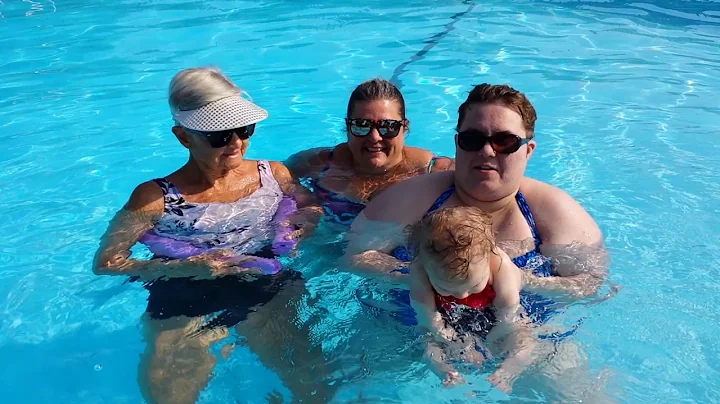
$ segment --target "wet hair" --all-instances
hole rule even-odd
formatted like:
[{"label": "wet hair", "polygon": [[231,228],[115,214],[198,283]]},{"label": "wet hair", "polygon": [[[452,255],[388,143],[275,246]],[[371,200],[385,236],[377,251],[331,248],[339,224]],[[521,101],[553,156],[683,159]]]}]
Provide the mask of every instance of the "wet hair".
[{"label": "wet hair", "polygon": [[441,208],[426,216],[414,225],[409,228],[409,243],[416,259],[423,251],[425,257],[441,265],[443,277],[448,280],[463,279],[468,277],[470,265],[477,258],[489,258],[489,254],[494,253],[495,242],[491,217],[479,208],[466,206]]},{"label": "wet hair", "polygon": [[168,101],[172,111],[183,110],[191,110],[196,109],[218,100],[232,96],[240,95],[243,91],[238,87],[218,69],[214,67],[200,67],[198,68],[191,68],[180,71],[171,80],[168,93]]},{"label": "wet hair", "polygon": [[392,83],[384,79],[379,78],[375,78],[366,81],[357,86],[351,94],[347,108],[347,117],[350,117],[355,105],[360,102],[364,102],[384,100],[388,100],[397,102],[399,106],[399,113],[402,119],[406,119],[406,114],[405,101],[403,96],[399,89]]},{"label": "wet hair", "polygon": [[468,107],[473,104],[492,104],[504,106],[514,111],[520,115],[522,119],[524,128],[526,130],[528,138],[534,138],[535,123],[537,118],[535,109],[526,96],[522,93],[507,85],[493,85],[485,83],[479,85],[475,85],[464,102],[458,107],[458,118],[457,129],[458,131],[466,114]]}]

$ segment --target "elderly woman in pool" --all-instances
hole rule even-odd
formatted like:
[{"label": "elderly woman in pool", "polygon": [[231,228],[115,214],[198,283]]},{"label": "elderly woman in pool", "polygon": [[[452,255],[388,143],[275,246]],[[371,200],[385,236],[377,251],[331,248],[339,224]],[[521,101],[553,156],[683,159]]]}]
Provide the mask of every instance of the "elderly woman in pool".
[{"label": "elderly woman in pool", "polygon": [[[169,102],[175,123],[172,130],[179,143],[189,151],[188,162],[168,176],[140,184],[133,192],[125,206],[111,222],[95,258],[94,273],[104,275],[125,275],[144,281],[149,294],[145,317],[148,346],[140,364],[139,380],[143,394],[148,402],[193,403],[208,382],[210,372],[216,360],[209,353],[209,345],[223,338],[233,326],[246,338],[247,345],[267,367],[275,371],[297,399],[324,397],[323,384],[311,379],[322,368],[319,353],[298,330],[290,301],[299,298],[305,288],[299,273],[281,267],[275,257],[287,253],[290,236],[279,227],[306,217],[311,223],[322,215],[321,207],[311,204],[312,196],[294,181],[285,166],[276,162],[243,159],[257,123],[268,117],[266,111],[242,97],[241,90],[214,68],[192,68],[178,73],[170,83]],[[146,245],[155,256],[150,260],[130,259],[130,248],[138,241]],[[302,212],[284,209],[289,195]],[[293,354],[284,356],[288,343]]]},{"label": "elderly woman in pool", "polygon": [[[456,136],[456,168],[451,171],[408,179],[386,190],[369,204],[353,224],[349,234],[346,255],[351,268],[366,275],[393,279],[401,284],[406,280],[407,264],[411,259],[403,246],[404,240],[403,228],[442,206],[475,206],[491,214],[498,243],[512,258],[513,262],[524,271],[525,289],[552,290],[573,296],[587,296],[596,292],[602,284],[605,273],[602,234],[592,217],[571,197],[560,189],[525,176],[525,170],[536,146],[534,135],[536,111],[524,94],[508,86],[483,84],[474,87],[460,108]],[[563,279],[549,284],[542,278],[551,275],[559,276]]]},{"label": "elderly woman in pool", "polygon": [[334,222],[349,225],[370,199],[392,184],[406,178],[425,173],[443,171],[453,167],[453,159],[433,156],[430,151],[405,145],[405,138],[409,125],[403,96],[397,87],[384,79],[373,79],[362,83],[352,92],[348,103],[345,121],[347,132],[347,141],[336,146],[311,149],[297,153],[288,158],[287,166],[296,178],[309,179],[310,186],[322,201],[325,211]]}]

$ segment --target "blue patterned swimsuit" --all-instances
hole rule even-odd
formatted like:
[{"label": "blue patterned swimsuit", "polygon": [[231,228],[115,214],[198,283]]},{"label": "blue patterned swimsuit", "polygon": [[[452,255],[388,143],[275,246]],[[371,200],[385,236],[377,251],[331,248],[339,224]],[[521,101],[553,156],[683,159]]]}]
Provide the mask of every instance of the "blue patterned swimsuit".
[{"label": "blue patterned swimsuit", "polygon": [[[534,275],[545,277],[553,275],[552,262],[539,251],[541,240],[534,218],[527,202],[522,193],[518,191],[515,198],[518,205],[530,228],[534,241],[534,249],[520,256],[512,258],[513,263],[523,270],[531,270]],[[520,296],[521,305],[525,308],[531,320],[536,323],[544,323],[557,311],[553,309],[554,301],[538,294],[526,291],[521,291]],[[410,304],[409,291],[402,289],[392,289],[390,293],[393,300],[402,308],[390,315],[407,325],[417,325],[415,313]],[[455,191],[454,183],[436,199],[424,216],[428,215],[441,207]],[[411,252],[404,246],[397,246],[391,254],[400,261],[408,262],[412,260]],[[573,334],[575,327],[569,331],[545,336],[547,338],[561,338]]]}]

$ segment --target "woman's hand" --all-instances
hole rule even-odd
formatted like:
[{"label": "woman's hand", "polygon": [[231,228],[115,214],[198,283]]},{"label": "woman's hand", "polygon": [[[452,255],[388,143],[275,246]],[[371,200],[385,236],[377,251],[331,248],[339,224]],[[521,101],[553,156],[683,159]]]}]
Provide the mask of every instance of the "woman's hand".
[{"label": "woman's hand", "polygon": [[[260,265],[254,266],[257,257],[247,256],[239,256],[230,249],[222,249],[220,250],[214,250],[201,254],[182,259],[172,260],[164,262],[158,262],[156,269],[145,272],[150,278],[167,277],[159,274],[171,274],[173,278],[184,277],[196,279],[211,279],[226,276],[239,276],[250,281],[265,273]],[[144,278],[147,276],[140,276]]]},{"label": "woman's hand", "polygon": [[235,259],[234,251],[226,249],[220,250],[214,250],[210,252],[190,257],[186,259],[191,271],[195,270],[197,275],[190,275],[195,277],[210,278],[231,275],[237,273],[237,263],[245,258]]},{"label": "woman's hand", "polygon": [[282,225],[293,226],[298,228],[286,237],[287,240],[295,240],[309,237],[314,231],[319,221],[323,214],[322,208],[315,206],[308,206],[310,207],[300,208],[296,213],[292,215],[286,223]]}]

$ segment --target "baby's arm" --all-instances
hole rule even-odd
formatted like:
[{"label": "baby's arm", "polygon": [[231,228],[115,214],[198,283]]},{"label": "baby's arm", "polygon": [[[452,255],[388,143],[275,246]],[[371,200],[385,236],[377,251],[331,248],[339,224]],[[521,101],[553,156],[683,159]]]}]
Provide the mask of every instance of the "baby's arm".
[{"label": "baby's arm", "polygon": [[495,307],[498,324],[493,331],[504,336],[504,344],[506,353],[505,358],[495,371],[487,379],[501,390],[509,393],[513,382],[534,360],[533,353],[536,341],[526,317],[520,316],[525,312],[520,303],[519,295],[522,285],[522,274],[520,270],[505,253],[501,251],[502,262],[499,269],[494,275],[493,287],[497,293],[493,303]]},{"label": "baby's arm", "polygon": [[445,360],[445,353],[436,340],[448,340],[454,337],[454,331],[446,327],[436,307],[432,287],[427,277],[426,270],[419,264],[414,263],[410,272],[410,292],[411,304],[417,315],[418,327],[431,333],[425,353],[425,358],[429,363],[431,370],[441,379],[444,386],[463,383],[461,375],[450,365]]}]

